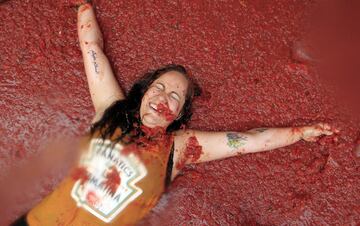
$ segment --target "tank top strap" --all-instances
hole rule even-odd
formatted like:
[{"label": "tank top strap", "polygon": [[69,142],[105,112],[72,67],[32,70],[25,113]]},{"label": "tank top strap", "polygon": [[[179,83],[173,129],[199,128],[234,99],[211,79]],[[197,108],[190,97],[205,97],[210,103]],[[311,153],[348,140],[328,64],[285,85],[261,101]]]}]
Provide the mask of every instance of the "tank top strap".
[{"label": "tank top strap", "polygon": [[170,152],[168,159],[166,171],[165,184],[165,188],[166,188],[170,185],[171,181],[171,178],[173,166],[174,147],[174,141],[172,141],[172,144]]}]

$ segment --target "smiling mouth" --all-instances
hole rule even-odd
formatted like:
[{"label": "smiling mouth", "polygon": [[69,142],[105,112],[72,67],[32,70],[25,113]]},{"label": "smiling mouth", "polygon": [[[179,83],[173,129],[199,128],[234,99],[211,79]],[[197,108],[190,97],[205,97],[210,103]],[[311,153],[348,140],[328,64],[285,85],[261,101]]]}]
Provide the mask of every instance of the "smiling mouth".
[{"label": "smiling mouth", "polygon": [[149,108],[157,115],[163,118],[167,121],[171,121],[174,120],[175,116],[171,110],[170,110],[168,106],[163,103],[156,104],[151,102],[149,104]]}]

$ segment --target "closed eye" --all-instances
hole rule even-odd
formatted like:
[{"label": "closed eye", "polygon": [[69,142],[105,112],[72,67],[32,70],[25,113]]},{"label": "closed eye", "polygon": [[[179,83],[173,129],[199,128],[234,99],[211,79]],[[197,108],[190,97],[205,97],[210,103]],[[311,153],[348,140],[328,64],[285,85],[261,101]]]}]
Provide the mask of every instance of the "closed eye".
[{"label": "closed eye", "polygon": [[180,98],[178,94],[174,92],[172,92],[171,95],[172,98],[179,102],[180,100]]},{"label": "closed eye", "polygon": [[158,83],[154,86],[159,90],[165,90],[165,86],[163,84],[159,83]]}]

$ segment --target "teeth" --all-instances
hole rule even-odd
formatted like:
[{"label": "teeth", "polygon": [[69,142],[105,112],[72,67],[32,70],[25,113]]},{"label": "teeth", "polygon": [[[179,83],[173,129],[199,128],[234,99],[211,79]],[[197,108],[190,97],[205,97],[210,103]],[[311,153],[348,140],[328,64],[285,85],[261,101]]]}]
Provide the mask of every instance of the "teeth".
[{"label": "teeth", "polygon": [[155,110],[157,110],[157,108],[156,104],[152,103],[150,103],[150,107],[154,109]]}]

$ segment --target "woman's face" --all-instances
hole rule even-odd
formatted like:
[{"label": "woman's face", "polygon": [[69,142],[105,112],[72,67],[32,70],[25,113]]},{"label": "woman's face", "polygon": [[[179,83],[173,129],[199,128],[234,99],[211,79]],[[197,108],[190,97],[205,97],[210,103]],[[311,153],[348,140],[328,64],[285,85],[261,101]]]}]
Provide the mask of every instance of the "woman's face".
[{"label": "woman's face", "polygon": [[144,95],[142,99],[140,110],[140,115],[142,124],[148,127],[153,128],[159,126],[165,128],[169,125],[176,119],[177,119],[182,109],[185,102],[188,85],[188,82],[184,75],[176,71],[169,71],[162,75],[151,84],[149,88]]}]

